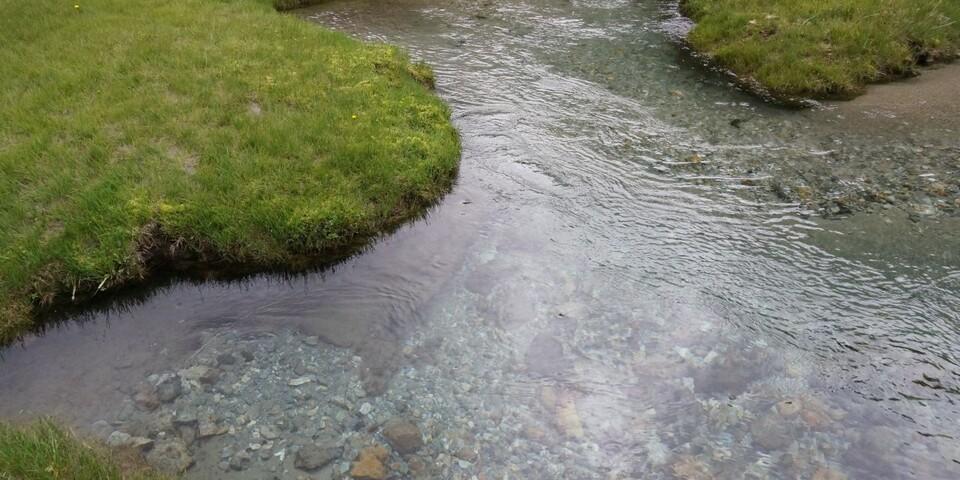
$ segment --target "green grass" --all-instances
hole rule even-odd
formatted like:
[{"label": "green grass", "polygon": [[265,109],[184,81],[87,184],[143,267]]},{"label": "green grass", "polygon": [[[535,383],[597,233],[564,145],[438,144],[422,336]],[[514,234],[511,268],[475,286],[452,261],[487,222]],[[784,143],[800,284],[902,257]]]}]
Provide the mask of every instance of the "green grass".
[{"label": "green grass", "polygon": [[145,480],[166,478],[145,467],[140,458],[134,453],[110,452],[104,446],[86,441],[47,420],[43,420],[21,428],[0,422],[0,480]]},{"label": "green grass", "polygon": [[775,96],[850,97],[862,93],[866,84],[913,74],[918,63],[953,60],[960,52],[960,0],[682,0],[681,9],[697,23],[688,38],[690,45],[740,76],[753,79]]},{"label": "green grass", "polygon": [[388,45],[366,44],[275,11],[273,0],[102,0],[40,1],[0,0],[0,223],[0,343],[9,342],[31,327],[43,306],[81,298],[149,277],[151,260],[168,257],[191,260],[215,259],[225,265],[283,266],[295,259],[355,246],[411,218],[448,191],[456,175],[460,144],[444,104],[423,84],[433,82],[428,68],[410,63],[403,53]]}]

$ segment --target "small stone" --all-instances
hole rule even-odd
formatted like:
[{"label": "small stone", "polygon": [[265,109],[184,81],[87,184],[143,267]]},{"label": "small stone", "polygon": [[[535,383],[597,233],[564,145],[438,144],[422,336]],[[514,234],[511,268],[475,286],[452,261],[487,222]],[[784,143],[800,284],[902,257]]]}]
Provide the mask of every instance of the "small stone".
[{"label": "small stone", "polygon": [[106,443],[109,447],[113,448],[117,448],[124,447],[129,445],[132,437],[128,434],[123,432],[118,431],[114,431],[107,437]]},{"label": "small stone", "polygon": [[198,425],[197,434],[198,438],[205,438],[222,435],[228,432],[228,428],[218,424],[214,421],[208,420],[201,420]]},{"label": "small stone", "polygon": [[528,372],[536,376],[553,377],[559,375],[571,367],[571,362],[564,355],[563,347],[560,341],[551,335],[547,334],[539,334],[533,340],[527,350],[525,357],[525,361]]},{"label": "small stone", "polygon": [[171,374],[162,377],[156,385],[156,395],[160,402],[165,403],[171,402],[180,396],[182,392],[182,384],[179,376]]},{"label": "small stone", "polygon": [[799,413],[801,408],[801,402],[795,399],[786,399],[788,400],[783,400],[777,403],[776,408],[779,414],[785,417],[792,417]]},{"label": "small stone", "polygon": [[366,415],[370,413],[373,409],[372,405],[368,402],[364,402],[360,407],[359,409],[359,413],[363,415]]},{"label": "small stone", "polygon": [[188,446],[194,443],[198,437],[197,430],[194,425],[182,425],[177,428],[180,437]]},{"label": "small stone", "polygon": [[187,410],[178,410],[173,420],[173,424],[176,426],[196,426],[198,423],[198,419],[195,413]]},{"label": "small stone", "polygon": [[421,432],[417,426],[412,422],[406,419],[398,418],[394,418],[387,422],[383,430],[383,435],[395,450],[402,454],[407,454],[417,452],[423,445],[423,441]]},{"label": "small stone", "polygon": [[343,448],[329,442],[322,444],[310,444],[302,446],[297,452],[294,459],[294,466],[299,469],[307,471],[315,470],[323,467],[341,456]]},{"label": "small stone", "polygon": [[578,413],[575,401],[571,398],[564,398],[559,401],[557,405],[556,414],[557,424],[561,431],[567,436],[573,438],[583,438],[584,432],[582,422]]},{"label": "small stone", "polygon": [[143,450],[147,450],[151,448],[154,444],[154,440],[144,437],[131,437],[129,445],[137,449]]},{"label": "small stone", "polygon": [[250,361],[254,360],[254,354],[251,352],[247,350],[243,350],[239,352],[242,359],[246,362],[250,362]]},{"label": "small stone", "polygon": [[133,401],[137,408],[144,411],[152,411],[158,409],[160,402],[155,389],[151,386],[145,384],[138,387],[133,396]]},{"label": "small stone", "polygon": [[383,480],[387,474],[386,469],[383,463],[389,456],[389,452],[383,446],[372,446],[363,449],[359,454],[350,471],[350,475],[356,479],[361,480]]},{"label": "small stone", "polygon": [[232,354],[228,353],[224,353],[217,355],[216,360],[219,366],[225,366],[234,365],[237,360]]},{"label": "small stone", "polygon": [[90,428],[91,432],[97,437],[101,439],[107,438],[112,431],[112,427],[109,423],[104,420],[100,420],[93,423]]},{"label": "small stone", "polygon": [[174,439],[175,440],[166,440],[159,442],[146,454],[146,462],[161,472],[173,475],[177,475],[182,473],[193,464],[193,460],[188,451],[186,446],[182,441]]},{"label": "small stone", "polygon": [[240,471],[248,468],[252,459],[251,454],[245,451],[241,451],[231,457],[229,464],[231,470]]},{"label": "small stone", "polygon": [[198,365],[180,371],[178,372],[182,378],[190,382],[206,385],[212,385],[219,379],[220,371],[214,368],[202,365]]},{"label": "small stone", "polygon": [[308,336],[303,338],[303,342],[307,345],[311,346],[315,346],[319,345],[319,337],[317,336]]},{"label": "small stone", "polygon": [[267,440],[273,440],[279,437],[279,433],[275,427],[271,425],[264,425],[259,428],[260,435]]},{"label": "small stone", "polygon": [[296,387],[312,382],[312,378],[308,376],[302,376],[290,380],[286,383],[290,386]]},{"label": "small stone", "polygon": [[476,450],[466,447],[462,447],[455,452],[453,455],[463,460],[471,463],[475,463],[478,457]]}]

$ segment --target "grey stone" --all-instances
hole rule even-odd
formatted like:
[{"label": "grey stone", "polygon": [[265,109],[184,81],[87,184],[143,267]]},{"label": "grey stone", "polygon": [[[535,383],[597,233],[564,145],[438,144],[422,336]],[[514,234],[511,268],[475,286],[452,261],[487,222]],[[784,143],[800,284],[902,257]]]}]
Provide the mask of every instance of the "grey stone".
[{"label": "grey stone", "polygon": [[107,445],[112,448],[117,448],[124,447],[129,445],[132,437],[128,434],[123,432],[117,431],[113,431],[108,437],[106,441]]},{"label": "grey stone", "polygon": [[180,396],[182,392],[182,386],[180,377],[174,374],[170,374],[160,378],[156,386],[156,395],[159,401],[165,403],[171,402]]},{"label": "grey stone", "polygon": [[315,470],[324,466],[339,458],[342,453],[343,448],[332,443],[323,443],[319,444],[308,444],[301,447],[297,452],[294,459],[294,466],[299,469],[308,471]]},{"label": "grey stone", "polygon": [[525,362],[529,373],[540,376],[552,377],[557,376],[571,367],[571,362],[564,355],[563,347],[559,340],[548,334],[542,333],[535,337],[528,348],[525,358]]},{"label": "grey stone", "polygon": [[228,353],[224,353],[217,355],[216,360],[219,366],[225,366],[234,365],[236,362],[236,358],[232,354]]}]

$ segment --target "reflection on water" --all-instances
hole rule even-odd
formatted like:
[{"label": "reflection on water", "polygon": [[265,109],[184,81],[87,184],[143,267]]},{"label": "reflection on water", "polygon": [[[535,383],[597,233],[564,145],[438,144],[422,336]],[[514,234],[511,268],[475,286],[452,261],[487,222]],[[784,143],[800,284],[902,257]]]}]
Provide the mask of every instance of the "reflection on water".
[{"label": "reflection on water", "polygon": [[[795,205],[756,201],[741,178],[678,176],[671,167],[694,151],[726,149],[774,163],[793,154],[758,137],[816,143],[822,132],[817,113],[795,114],[760,105],[714,79],[697,83],[668,42],[660,6],[626,2],[505,2],[492,7],[423,2],[341,1],[304,11],[304,17],[363,37],[399,43],[436,67],[440,93],[451,103],[465,150],[460,185],[428,218],[404,228],[372,249],[329,272],[282,281],[268,275],[233,284],[179,284],[164,289],[141,305],[62,328],[6,351],[0,369],[0,416],[52,413],[107,437],[114,431],[151,439],[147,458],[185,467],[193,478],[340,477],[389,474],[399,478],[956,478],[960,473],[957,416],[960,275],[954,246],[957,223],[914,222],[896,210],[835,221],[813,220]],[[751,112],[752,134],[730,140],[729,108]],[[386,456],[367,447],[389,444]]]}]

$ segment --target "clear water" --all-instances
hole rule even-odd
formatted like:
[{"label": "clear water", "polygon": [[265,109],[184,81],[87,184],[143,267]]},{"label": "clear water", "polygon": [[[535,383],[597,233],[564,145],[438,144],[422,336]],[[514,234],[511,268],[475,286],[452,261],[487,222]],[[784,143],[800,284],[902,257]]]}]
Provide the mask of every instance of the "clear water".
[{"label": "clear water", "polygon": [[[12,419],[50,413],[99,435],[114,430],[161,437],[177,435],[169,420],[185,412],[213,416],[228,432],[191,442],[191,478],[299,478],[293,455],[299,446],[332,433],[344,450],[313,478],[341,478],[362,446],[384,442],[379,429],[389,417],[411,418],[423,433],[425,445],[412,455],[393,453],[386,463],[395,478],[957,478],[960,474],[960,396],[960,262],[955,218],[937,217],[915,221],[898,208],[829,221],[755,193],[745,180],[795,167],[831,147],[865,157],[958,149],[949,123],[925,128],[864,112],[856,120],[832,107],[801,113],[768,107],[688,63],[670,41],[683,26],[666,4],[656,2],[511,0],[487,5],[420,0],[395,2],[334,1],[300,13],[304,18],[366,38],[400,44],[435,67],[439,93],[450,103],[465,149],[458,186],[432,213],[330,271],[287,278],[265,275],[238,282],[175,283],[60,326],[5,351],[0,368],[0,416]],[[216,365],[221,374],[211,386],[187,382],[178,399],[145,413],[130,399],[139,383],[196,365]],[[730,168],[688,169],[693,153]],[[731,128],[731,118],[747,118],[743,128]],[[222,362],[224,353],[251,361]],[[280,431],[276,436],[262,433],[266,424]]]}]

